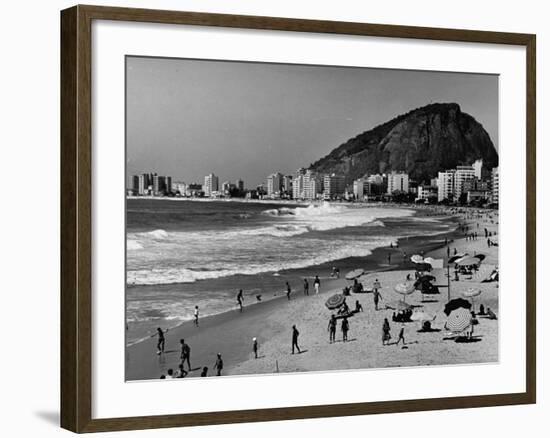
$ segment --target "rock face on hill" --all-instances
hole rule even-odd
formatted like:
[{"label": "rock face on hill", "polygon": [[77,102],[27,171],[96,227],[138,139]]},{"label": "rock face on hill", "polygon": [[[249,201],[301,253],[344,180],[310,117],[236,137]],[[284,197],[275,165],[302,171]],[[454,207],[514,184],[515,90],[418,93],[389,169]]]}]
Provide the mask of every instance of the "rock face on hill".
[{"label": "rock face on hill", "polygon": [[457,103],[436,103],[410,111],[353,138],[338,147],[326,156],[311,165],[310,169],[323,173],[345,174],[347,183],[366,175],[394,171],[406,171],[411,179],[422,182],[437,176],[438,171],[454,168],[458,165],[469,165],[479,158],[483,159],[484,167],[489,169],[498,165],[498,154],[486,130],[470,115],[462,112]]}]

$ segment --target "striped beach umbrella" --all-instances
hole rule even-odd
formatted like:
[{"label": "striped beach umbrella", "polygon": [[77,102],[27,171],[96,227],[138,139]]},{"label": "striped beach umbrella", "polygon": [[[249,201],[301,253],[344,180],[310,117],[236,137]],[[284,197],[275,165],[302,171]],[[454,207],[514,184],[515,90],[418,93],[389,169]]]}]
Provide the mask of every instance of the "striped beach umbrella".
[{"label": "striped beach umbrella", "polygon": [[465,308],[461,307],[454,310],[449,314],[445,327],[448,330],[454,333],[458,333],[462,332],[468,328],[471,324],[471,314],[469,310]]},{"label": "striped beach umbrella", "polygon": [[345,300],[345,297],[341,294],[335,294],[328,299],[325,304],[327,308],[331,310],[336,309],[340,307],[344,304]]}]

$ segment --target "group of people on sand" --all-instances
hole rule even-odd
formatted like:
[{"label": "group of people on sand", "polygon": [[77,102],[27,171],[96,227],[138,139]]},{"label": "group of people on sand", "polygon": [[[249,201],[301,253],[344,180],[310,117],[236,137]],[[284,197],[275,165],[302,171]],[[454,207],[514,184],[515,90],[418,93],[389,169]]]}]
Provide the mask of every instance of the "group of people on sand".
[{"label": "group of people on sand", "polygon": [[[192,369],[190,361],[191,359],[191,348],[182,337],[180,340],[180,362],[176,371],[171,368],[167,369],[167,374],[161,374],[160,379],[182,378],[186,377]],[[156,333],[151,336],[152,337],[157,336],[157,354],[160,355],[164,353],[166,341],[166,333],[170,330],[168,329],[164,330],[158,326]],[[213,367],[217,376],[220,376],[223,369],[223,360],[220,352],[218,353]],[[207,377],[209,368],[204,366],[201,371],[200,377]],[[187,364],[188,370],[184,369]],[[255,347],[257,350],[257,345]]]},{"label": "group of people on sand", "polygon": [[[391,328],[388,319],[384,318],[382,329],[382,345],[387,346],[385,345],[390,345],[391,335]],[[405,336],[405,325],[406,324],[402,323],[398,336],[398,338],[394,345],[398,346],[402,340],[404,346],[406,345]]]},{"label": "group of people on sand", "polygon": [[[336,342],[337,320],[336,315],[332,314],[328,324],[327,331],[329,331],[329,343]],[[348,341],[348,333],[350,329],[350,325],[347,317],[343,317],[341,324],[342,338],[343,343]]]}]

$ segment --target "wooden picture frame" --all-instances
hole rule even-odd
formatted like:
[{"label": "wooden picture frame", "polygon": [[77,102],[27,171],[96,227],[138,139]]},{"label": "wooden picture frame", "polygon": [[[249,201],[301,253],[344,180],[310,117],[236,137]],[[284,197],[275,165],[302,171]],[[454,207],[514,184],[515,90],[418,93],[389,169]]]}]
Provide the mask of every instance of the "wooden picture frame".
[{"label": "wooden picture frame", "polygon": [[[88,6],[78,6],[61,11],[61,427],[76,432],[90,432],[297,419],[508,405],[536,403],[536,189],[536,159],[535,155],[536,121],[536,82],[535,73],[536,35],[526,34],[448,29],[281,18]],[[91,286],[92,204],[91,108],[92,104],[91,77],[92,60],[91,43],[91,27],[93,20],[106,20],[172,24],[351,35],[516,45],[526,47],[526,107],[527,201],[526,221],[527,225],[526,342],[526,391],[522,393],[344,404],[188,414],[99,419],[92,419],[92,290]]]}]

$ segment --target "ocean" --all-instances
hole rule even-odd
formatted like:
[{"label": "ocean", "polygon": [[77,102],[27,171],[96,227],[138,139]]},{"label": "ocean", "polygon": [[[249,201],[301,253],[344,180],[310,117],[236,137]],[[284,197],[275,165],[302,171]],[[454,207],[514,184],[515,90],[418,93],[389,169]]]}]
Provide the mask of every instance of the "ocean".
[{"label": "ocean", "polygon": [[323,279],[328,277],[333,266],[340,268],[343,276],[350,267],[365,267],[365,260],[375,248],[384,247],[409,236],[432,236],[450,231],[453,224],[441,219],[416,215],[414,209],[339,203],[303,204],[226,201],[200,201],[157,199],[127,199],[127,246],[126,301],[127,343],[132,344],[153,333],[157,326],[170,328],[192,318],[194,306],[198,305],[203,316],[224,312],[236,308],[235,296],[240,288],[244,290],[246,304],[257,302],[257,295],[266,300],[282,294],[287,280],[294,290],[302,291],[303,277],[313,278],[317,273]]}]

